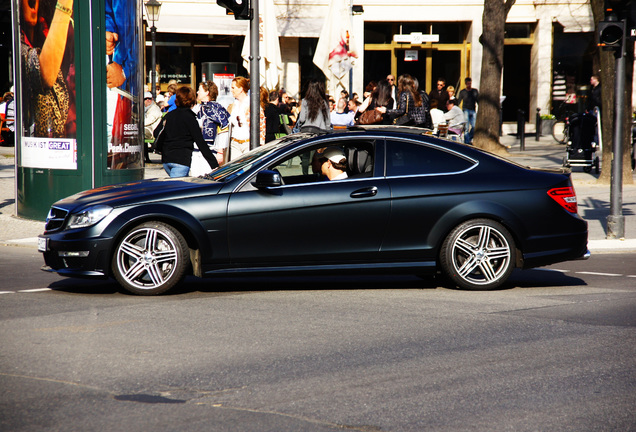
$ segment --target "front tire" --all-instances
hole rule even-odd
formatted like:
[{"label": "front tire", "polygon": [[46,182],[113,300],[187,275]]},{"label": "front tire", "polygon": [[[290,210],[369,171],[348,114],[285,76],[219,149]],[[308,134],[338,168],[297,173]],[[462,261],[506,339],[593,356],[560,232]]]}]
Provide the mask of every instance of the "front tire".
[{"label": "front tire", "polygon": [[490,290],[498,287],[505,282],[512,272],[515,262],[515,248],[514,241],[508,230],[499,223],[488,219],[477,219],[464,222],[455,228],[445,240],[442,246],[440,260],[443,271],[459,288],[474,290]]},{"label": "front tire", "polygon": [[112,267],[115,278],[122,287],[133,294],[142,295],[155,295],[163,293],[175,286],[182,280],[189,265],[188,247],[184,238],[178,230],[171,226],[161,222],[146,222],[130,230],[117,245],[112,261]]}]

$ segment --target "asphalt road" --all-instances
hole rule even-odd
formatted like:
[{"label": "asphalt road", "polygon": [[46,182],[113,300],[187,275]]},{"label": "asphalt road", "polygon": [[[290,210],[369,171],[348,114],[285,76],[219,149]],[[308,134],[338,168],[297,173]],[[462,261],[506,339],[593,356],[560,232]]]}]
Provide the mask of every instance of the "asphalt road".
[{"label": "asphalt road", "polygon": [[548,268],[515,272],[507,288],[492,292],[467,292],[438,287],[438,280],[399,276],[358,277],[190,279],[177,294],[155,297],[135,297],[119,292],[115,283],[62,278],[39,271],[41,257],[34,249],[0,246],[0,431],[94,430],[167,431],[542,431],[636,430],[636,254],[596,254],[588,261],[565,262]]}]

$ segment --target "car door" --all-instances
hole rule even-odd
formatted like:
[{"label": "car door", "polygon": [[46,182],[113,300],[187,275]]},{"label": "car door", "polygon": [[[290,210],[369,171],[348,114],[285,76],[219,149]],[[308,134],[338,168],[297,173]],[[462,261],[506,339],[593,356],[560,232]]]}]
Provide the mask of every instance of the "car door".
[{"label": "car door", "polygon": [[[376,260],[389,217],[390,207],[390,195],[388,186],[383,176],[376,176],[375,157],[373,170],[366,177],[329,181],[311,173],[309,157],[318,148],[336,144],[328,141],[304,149],[290,157],[283,158],[263,168],[277,169],[290,184],[264,190],[257,190],[248,183],[230,197],[228,208],[228,239],[231,258],[234,263],[240,265],[288,265],[339,264]],[[345,144],[350,147],[356,145],[357,141],[349,140]],[[377,152],[377,145],[373,141],[373,153]],[[359,143],[369,146],[369,142]]]},{"label": "car door", "polygon": [[453,217],[446,212],[465,201],[479,182],[469,171],[476,165],[476,161],[432,143],[412,140],[386,139],[386,177],[391,190],[392,200],[392,209],[386,236],[381,248],[381,257],[388,261],[402,260],[415,261],[428,261],[435,260],[437,252],[431,234],[443,217],[446,223]]}]

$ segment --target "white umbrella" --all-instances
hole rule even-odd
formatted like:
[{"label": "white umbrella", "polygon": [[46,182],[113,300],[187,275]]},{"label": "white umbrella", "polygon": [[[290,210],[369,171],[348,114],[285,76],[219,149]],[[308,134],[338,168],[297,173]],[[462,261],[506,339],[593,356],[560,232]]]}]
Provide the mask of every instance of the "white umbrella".
[{"label": "white umbrella", "polygon": [[[272,90],[278,85],[280,77],[283,71],[276,15],[273,0],[259,0],[259,53],[261,58],[259,63],[260,79],[261,86],[265,86],[267,89]],[[249,71],[250,41],[249,33],[246,35],[241,55],[244,61],[244,67]]]},{"label": "white umbrella", "polygon": [[345,86],[340,82],[348,73],[353,66],[358,56],[355,51],[355,47],[351,21],[351,17],[348,0],[331,0],[329,6],[328,12],[320,35],[313,61],[324,73],[329,80],[334,82],[332,87],[334,91],[339,82],[343,89]]}]

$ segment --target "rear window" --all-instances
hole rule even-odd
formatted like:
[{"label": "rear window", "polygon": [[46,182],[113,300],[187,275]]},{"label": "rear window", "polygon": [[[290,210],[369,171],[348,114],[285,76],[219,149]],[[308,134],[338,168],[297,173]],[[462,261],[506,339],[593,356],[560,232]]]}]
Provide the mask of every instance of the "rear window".
[{"label": "rear window", "polygon": [[466,170],[472,166],[474,162],[457,154],[445,151],[431,146],[401,141],[387,141],[387,160],[386,164],[387,176],[391,177],[416,175],[435,174],[454,173]]}]

